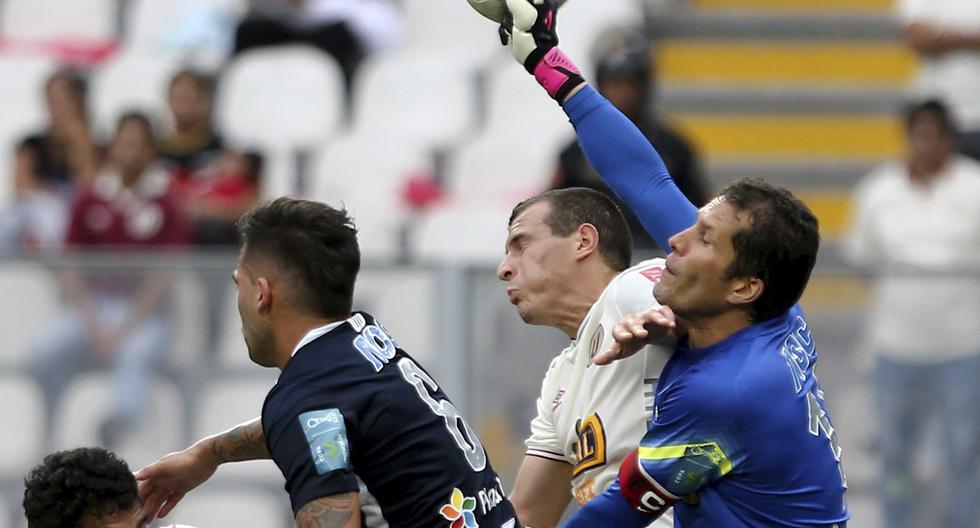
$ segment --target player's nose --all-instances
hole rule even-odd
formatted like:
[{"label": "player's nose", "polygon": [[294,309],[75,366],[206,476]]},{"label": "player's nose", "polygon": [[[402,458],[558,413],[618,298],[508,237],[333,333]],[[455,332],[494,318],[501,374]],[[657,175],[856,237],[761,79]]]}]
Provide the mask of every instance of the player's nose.
[{"label": "player's nose", "polygon": [[505,258],[499,263],[497,270],[497,276],[500,280],[505,281],[509,281],[513,275],[513,268],[509,262],[507,258]]}]

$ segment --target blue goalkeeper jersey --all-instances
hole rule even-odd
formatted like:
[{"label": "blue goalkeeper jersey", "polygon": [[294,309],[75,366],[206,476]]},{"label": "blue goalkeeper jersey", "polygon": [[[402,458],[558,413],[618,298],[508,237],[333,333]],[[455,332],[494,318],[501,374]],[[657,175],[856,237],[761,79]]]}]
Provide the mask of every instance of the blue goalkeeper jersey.
[{"label": "blue goalkeeper jersey", "polygon": [[[813,369],[818,356],[802,309],[797,304],[782,316],[747,327],[710,347],[689,350],[682,342],[665,367],[657,387],[654,419],[637,452],[640,468],[667,493],[682,500],[674,505],[676,526],[684,528],[792,527],[843,526],[849,515],[844,501],[845,479],[840,467],[840,447]],[[697,210],[678,190],[658,153],[632,123],[593,89],[587,86],[563,105],[575,128],[584,153],[596,171],[637,216],[651,236],[665,249],[669,237],[694,224]],[[645,526],[649,519],[629,507],[617,483],[578,512],[566,526],[591,528]]]},{"label": "blue goalkeeper jersey", "polygon": [[653,421],[638,450],[639,463],[648,475],[675,497],[684,497],[674,508],[676,525],[686,528],[735,527],[797,527],[828,526],[848,520],[848,511],[844,502],[845,478],[840,466],[841,450],[813,369],[817,358],[813,339],[802,310],[798,305],[784,315],[746,328],[711,346],[692,350],[681,344],[666,365],[658,385]]}]

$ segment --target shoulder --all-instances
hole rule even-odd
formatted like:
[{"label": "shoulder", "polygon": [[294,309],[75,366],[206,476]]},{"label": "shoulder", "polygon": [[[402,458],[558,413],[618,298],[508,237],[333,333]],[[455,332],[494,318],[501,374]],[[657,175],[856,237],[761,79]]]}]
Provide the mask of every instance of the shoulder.
[{"label": "shoulder", "polygon": [[961,155],[957,155],[953,162],[956,174],[967,184],[975,186],[980,185],[980,163],[970,158]]},{"label": "shoulder", "polygon": [[665,265],[665,261],[662,257],[641,262],[622,272],[613,279],[602,294],[601,299],[607,306],[614,306],[625,315],[646,310],[660,305],[653,296],[653,288],[661,278]]},{"label": "shoulder", "polygon": [[880,165],[871,170],[858,184],[855,191],[855,199],[866,202],[879,200],[882,193],[891,192],[901,189],[904,185],[907,169],[903,163],[897,162],[889,162]]}]

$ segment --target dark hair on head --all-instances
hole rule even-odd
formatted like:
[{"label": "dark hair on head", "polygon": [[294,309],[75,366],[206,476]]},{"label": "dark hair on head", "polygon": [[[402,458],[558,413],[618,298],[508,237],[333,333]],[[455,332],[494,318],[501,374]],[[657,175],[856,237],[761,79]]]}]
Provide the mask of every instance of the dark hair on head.
[{"label": "dark hair on head", "polygon": [[605,263],[614,270],[621,271],[629,267],[632,256],[632,239],[630,229],[620,209],[612,199],[601,192],[586,188],[574,187],[570,188],[549,190],[521,202],[513,209],[508,224],[508,228],[520,214],[533,205],[543,202],[551,204],[551,210],[544,222],[554,235],[566,238],[584,224],[592,224],[599,233],[598,249]]},{"label": "dark hair on head", "polygon": [[911,104],[906,108],[904,119],[906,130],[910,130],[924,118],[928,117],[934,119],[939,126],[942,133],[950,137],[957,137],[959,133],[958,129],[946,105],[937,99],[928,100]]},{"label": "dark hair on head", "polygon": [[80,448],[59,452],[46,456],[41,464],[32,469],[25,481],[25,490],[23,504],[29,528],[77,528],[85,514],[98,518],[129,510],[138,504],[137,483],[127,464],[112,453],[102,448]]},{"label": "dark hair on head", "polygon": [[143,129],[146,137],[152,146],[156,147],[156,136],[154,124],[148,115],[143,112],[135,110],[131,110],[123,113],[117,120],[116,135],[120,133],[124,126],[131,122],[138,123]]},{"label": "dark hair on head", "polygon": [[748,226],[735,232],[732,236],[735,258],[726,271],[726,279],[738,277],[754,277],[762,280],[764,287],[763,293],[751,306],[750,316],[754,322],[761,322],[782,314],[798,301],[804,290],[816,261],[819,244],[818,220],[806,205],[786,189],[778,188],[756,179],[742,179],[727,187],[722,193],[724,200],[738,212],[748,213]]},{"label": "dark hair on head", "polygon": [[59,80],[63,80],[67,81],[75,95],[84,101],[87,95],[88,88],[86,79],[82,72],[74,68],[67,66],[61,66],[49,75],[45,83],[45,91],[50,90],[53,84]]},{"label": "dark hair on head", "polygon": [[360,267],[360,253],[354,223],[346,211],[318,202],[283,197],[257,206],[243,216],[238,223],[239,244],[244,262],[256,259],[272,263],[285,278],[289,299],[299,308],[313,314],[326,317],[345,317],[350,314],[355,280]]},{"label": "dark hair on head", "polygon": [[186,68],[178,71],[172,76],[168,88],[170,91],[174,88],[176,84],[182,80],[189,80],[194,83],[198,90],[199,90],[208,96],[208,98],[213,98],[216,84],[214,76],[199,70]]}]

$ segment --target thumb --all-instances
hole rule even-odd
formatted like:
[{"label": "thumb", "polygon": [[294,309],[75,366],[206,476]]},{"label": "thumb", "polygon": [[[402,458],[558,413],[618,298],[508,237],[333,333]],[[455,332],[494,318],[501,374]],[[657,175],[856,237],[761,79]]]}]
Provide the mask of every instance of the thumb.
[{"label": "thumb", "polygon": [[537,9],[533,6],[529,0],[507,0],[507,6],[513,17],[515,29],[527,32],[531,30],[537,18]]}]

